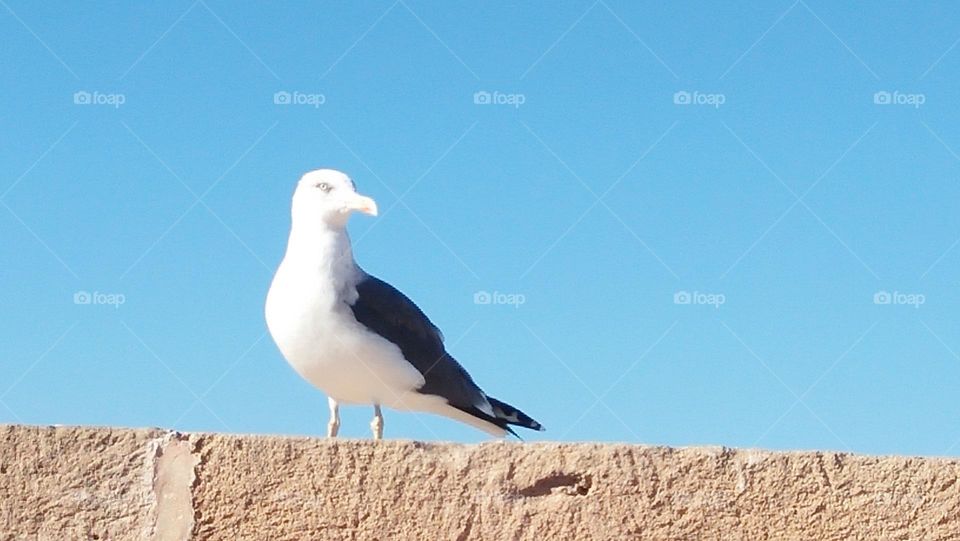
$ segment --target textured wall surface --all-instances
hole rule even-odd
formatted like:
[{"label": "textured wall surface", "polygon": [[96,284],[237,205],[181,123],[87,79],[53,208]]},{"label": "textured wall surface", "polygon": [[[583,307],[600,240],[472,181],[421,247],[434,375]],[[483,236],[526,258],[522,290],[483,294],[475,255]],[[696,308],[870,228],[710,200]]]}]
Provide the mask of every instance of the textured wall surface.
[{"label": "textured wall surface", "polygon": [[960,460],[867,456],[812,452],[787,453],[716,448],[669,448],[628,445],[495,443],[472,445],[386,441],[382,442],[207,434],[181,434],[164,431],[97,428],[0,426],[0,540],[242,539],[273,540],[336,539],[724,539],[849,539],[960,540]]}]

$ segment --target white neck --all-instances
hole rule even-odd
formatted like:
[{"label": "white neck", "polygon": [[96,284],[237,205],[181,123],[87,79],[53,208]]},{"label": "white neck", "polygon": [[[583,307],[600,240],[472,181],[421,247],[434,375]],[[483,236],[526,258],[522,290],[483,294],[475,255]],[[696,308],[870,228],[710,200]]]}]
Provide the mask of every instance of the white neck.
[{"label": "white neck", "polygon": [[343,298],[352,303],[356,294],[354,287],[363,274],[354,261],[349,237],[345,229],[312,223],[299,223],[295,220],[291,229],[286,254],[282,265],[298,273],[307,273],[312,279],[320,281],[318,285],[323,289],[328,289],[338,298]]}]

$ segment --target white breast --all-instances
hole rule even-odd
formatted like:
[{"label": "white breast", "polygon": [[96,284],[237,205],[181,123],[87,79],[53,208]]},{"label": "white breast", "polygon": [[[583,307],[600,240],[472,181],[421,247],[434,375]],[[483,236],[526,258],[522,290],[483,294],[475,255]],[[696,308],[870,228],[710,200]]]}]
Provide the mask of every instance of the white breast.
[{"label": "white breast", "polygon": [[[343,279],[350,274],[338,269],[333,278],[326,268],[309,265],[307,261],[288,257],[280,264],[268,294],[265,312],[268,329],[287,361],[303,378],[335,399],[344,403],[393,405],[405,395],[424,384],[423,376],[404,359],[398,347],[367,329],[356,321],[345,299],[356,300],[355,279]],[[360,273],[350,257],[353,277]]]}]

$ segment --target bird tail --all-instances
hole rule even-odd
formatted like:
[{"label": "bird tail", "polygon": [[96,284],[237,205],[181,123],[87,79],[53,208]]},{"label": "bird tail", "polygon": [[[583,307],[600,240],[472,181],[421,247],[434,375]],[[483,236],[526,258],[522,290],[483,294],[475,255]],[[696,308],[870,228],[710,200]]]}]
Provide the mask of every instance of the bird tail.
[{"label": "bird tail", "polygon": [[488,396],[487,399],[491,406],[494,414],[493,423],[508,431],[515,436],[519,436],[511,429],[509,425],[514,425],[538,431],[545,431],[542,425],[520,410],[504,402]]}]

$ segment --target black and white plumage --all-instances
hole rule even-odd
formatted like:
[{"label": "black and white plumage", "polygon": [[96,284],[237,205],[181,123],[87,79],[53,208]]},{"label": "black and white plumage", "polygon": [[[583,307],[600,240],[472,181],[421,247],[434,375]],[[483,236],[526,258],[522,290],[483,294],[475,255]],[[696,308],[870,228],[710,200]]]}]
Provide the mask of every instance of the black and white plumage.
[{"label": "black and white plumage", "polygon": [[291,231],[286,254],[276,273],[266,300],[266,317],[269,331],[288,362],[301,376],[328,395],[331,417],[327,435],[335,436],[339,428],[339,404],[373,404],[375,415],[371,425],[375,439],[382,437],[381,405],[403,410],[431,412],[453,418],[497,436],[512,432],[510,424],[542,431],[541,425],[518,409],[484,394],[463,367],[445,350],[441,332],[409,298],[389,284],[364,272],[355,262],[345,226],[353,210],[377,215],[374,200],[357,194],[350,178],[340,172],[323,168],[303,175],[293,197]]}]

